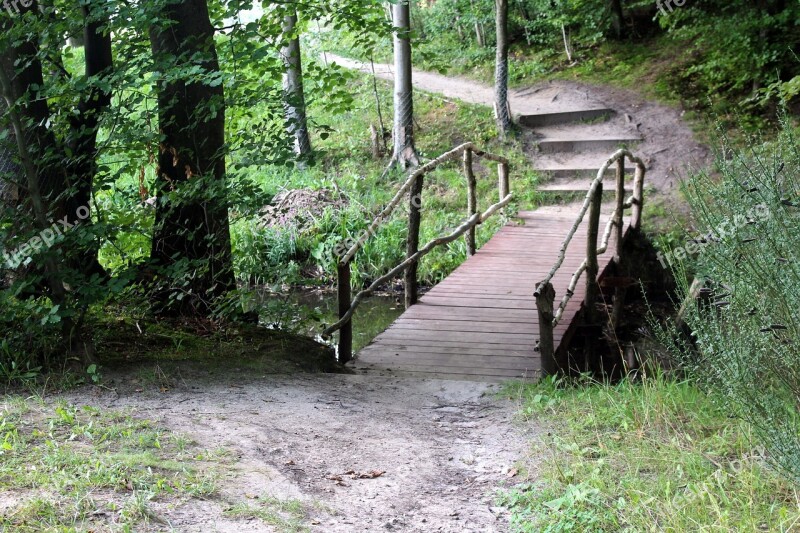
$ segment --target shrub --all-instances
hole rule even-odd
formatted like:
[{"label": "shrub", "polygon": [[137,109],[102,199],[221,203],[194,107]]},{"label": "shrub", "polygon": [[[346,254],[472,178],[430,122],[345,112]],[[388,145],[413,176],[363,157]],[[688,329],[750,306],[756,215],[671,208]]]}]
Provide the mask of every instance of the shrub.
[{"label": "shrub", "polygon": [[[751,139],[749,150],[741,151],[723,141],[717,162],[720,179],[703,172],[687,181],[685,191],[701,232],[693,236],[681,251],[673,250],[668,257],[681,278],[687,267],[696,271],[699,279],[707,280],[705,289],[688,309],[685,320],[692,333],[687,337],[672,327],[659,329],[660,334],[691,374],[724,399],[725,407],[752,424],[769,454],[770,460],[794,481],[800,481],[800,422],[797,407],[800,396],[800,220],[800,154],[795,133],[785,124],[776,143],[763,144]],[[686,298],[688,281],[684,275],[682,296]],[[679,258],[693,252],[698,255],[683,260]]]}]

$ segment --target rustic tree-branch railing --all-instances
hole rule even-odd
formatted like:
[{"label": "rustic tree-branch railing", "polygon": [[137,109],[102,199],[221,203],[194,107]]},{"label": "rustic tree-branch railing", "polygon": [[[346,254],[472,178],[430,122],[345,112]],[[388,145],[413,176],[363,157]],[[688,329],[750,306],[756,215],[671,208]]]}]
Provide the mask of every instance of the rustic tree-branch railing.
[{"label": "rustic tree-branch railing", "polygon": [[[643,187],[646,168],[642,160],[625,149],[619,149],[605,162],[590,185],[582,206],[569,232],[561,245],[556,262],[544,279],[538,283],[534,295],[539,316],[539,352],[541,357],[543,374],[551,374],[558,370],[552,332],[560,321],[567,305],[574,293],[581,276],[586,273],[585,320],[589,323],[596,322],[596,301],[599,295],[598,274],[598,255],[603,254],[607,251],[612,231],[615,236],[614,262],[618,265],[622,262],[623,245],[624,211],[631,208],[630,230],[640,230],[643,201]],[[572,276],[558,307],[553,309],[556,295],[552,282],[554,276],[564,262],[568,247],[585,217],[589,213],[586,257]],[[604,230],[598,247],[598,242],[603,187],[602,182],[607,170],[616,163],[615,207]],[[636,165],[632,195],[625,200],[625,158]],[[614,299],[611,323],[616,326],[622,307],[624,289],[617,289]]]},{"label": "rustic tree-branch railing", "polygon": [[[503,157],[479,150],[473,143],[465,143],[423,165],[410,174],[387,205],[376,217],[364,233],[339,260],[337,266],[337,293],[339,320],[324,330],[321,336],[328,339],[336,330],[340,331],[338,350],[340,362],[348,362],[352,356],[352,315],[363,300],[387,281],[404,271],[405,289],[405,303],[407,308],[417,302],[418,287],[417,266],[420,259],[438,246],[450,243],[462,236],[466,236],[468,254],[474,255],[476,251],[475,228],[507,206],[512,198],[509,185],[509,161]],[[461,158],[468,191],[467,218],[449,234],[433,239],[420,249],[419,245],[421,216],[421,197],[425,175],[445,163]],[[409,202],[409,217],[406,259],[387,273],[374,280],[367,288],[362,290],[353,298],[351,291],[351,263],[356,254],[396,209],[407,195]],[[477,197],[477,180],[474,173],[473,160],[475,156],[497,163],[498,173],[498,201],[482,212],[478,212]]]}]

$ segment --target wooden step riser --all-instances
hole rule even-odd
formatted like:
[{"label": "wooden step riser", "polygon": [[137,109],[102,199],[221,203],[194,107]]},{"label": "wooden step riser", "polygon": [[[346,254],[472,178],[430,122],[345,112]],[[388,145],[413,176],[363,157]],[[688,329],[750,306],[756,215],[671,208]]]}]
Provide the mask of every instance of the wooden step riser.
[{"label": "wooden step riser", "polygon": [[606,108],[584,110],[542,114],[534,115],[518,115],[517,120],[520,126],[531,128],[575,123],[585,121],[593,121],[604,117],[607,119],[615,114],[614,110]]},{"label": "wooden step riser", "polygon": [[[541,175],[547,178],[556,179],[586,179],[588,187],[588,181],[597,176],[599,168],[595,169],[559,169],[555,170],[551,169],[536,169],[534,163],[534,170]],[[608,176],[614,176],[616,171],[616,164],[607,169],[605,175]],[[633,176],[635,169],[626,167],[625,172],[626,176]]]},{"label": "wooden step riser", "polygon": [[537,142],[537,146],[539,153],[547,154],[563,152],[582,152],[605,151],[612,152],[624,146],[629,147],[634,146],[642,141],[637,139],[608,139],[586,140],[548,140],[544,139]]},{"label": "wooden step riser", "polygon": [[[538,193],[545,195],[553,196],[564,195],[576,196],[584,197],[586,194],[586,189],[577,187],[573,188],[568,188],[540,188]],[[607,200],[614,198],[615,192],[613,185],[609,187],[604,187],[603,198]],[[633,193],[631,189],[625,188],[625,196],[627,197]]]}]

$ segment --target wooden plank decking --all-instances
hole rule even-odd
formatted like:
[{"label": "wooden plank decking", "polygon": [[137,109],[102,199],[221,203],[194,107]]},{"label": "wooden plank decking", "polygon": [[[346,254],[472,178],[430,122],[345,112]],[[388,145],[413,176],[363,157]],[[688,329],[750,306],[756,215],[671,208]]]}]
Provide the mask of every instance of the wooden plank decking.
[{"label": "wooden plank decking", "polygon": [[[473,256],[421,298],[419,303],[406,310],[392,325],[358,353],[355,366],[370,373],[415,375],[422,377],[444,377],[454,379],[498,380],[537,377],[541,369],[539,356],[535,349],[539,333],[537,312],[533,293],[536,285],[553,266],[562,242],[576,218],[575,209],[549,209],[519,213],[522,224],[510,224],[504,227]],[[587,233],[583,224],[570,244],[565,261],[553,280],[558,305],[573,274],[585,257]],[[554,334],[554,343],[557,348],[569,332],[584,299],[585,283],[581,280]],[[599,255],[600,271],[604,269],[612,254]]]}]

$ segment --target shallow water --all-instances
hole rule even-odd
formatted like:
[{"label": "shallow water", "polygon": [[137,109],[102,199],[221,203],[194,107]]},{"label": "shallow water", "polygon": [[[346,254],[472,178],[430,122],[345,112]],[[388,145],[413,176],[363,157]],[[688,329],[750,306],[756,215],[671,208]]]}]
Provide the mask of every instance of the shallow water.
[{"label": "shallow water", "polygon": [[[324,328],[338,320],[336,298],[336,292],[322,291],[297,290],[284,294],[279,294],[264,292],[260,293],[260,322],[271,327],[278,327],[334,345],[338,342],[338,334],[328,341],[323,341],[320,336]],[[353,317],[353,349],[355,353],[368,344],[397,318],[403,312],[402,293],[396,296],[373,296],[364,300],[356,310]]]}]

